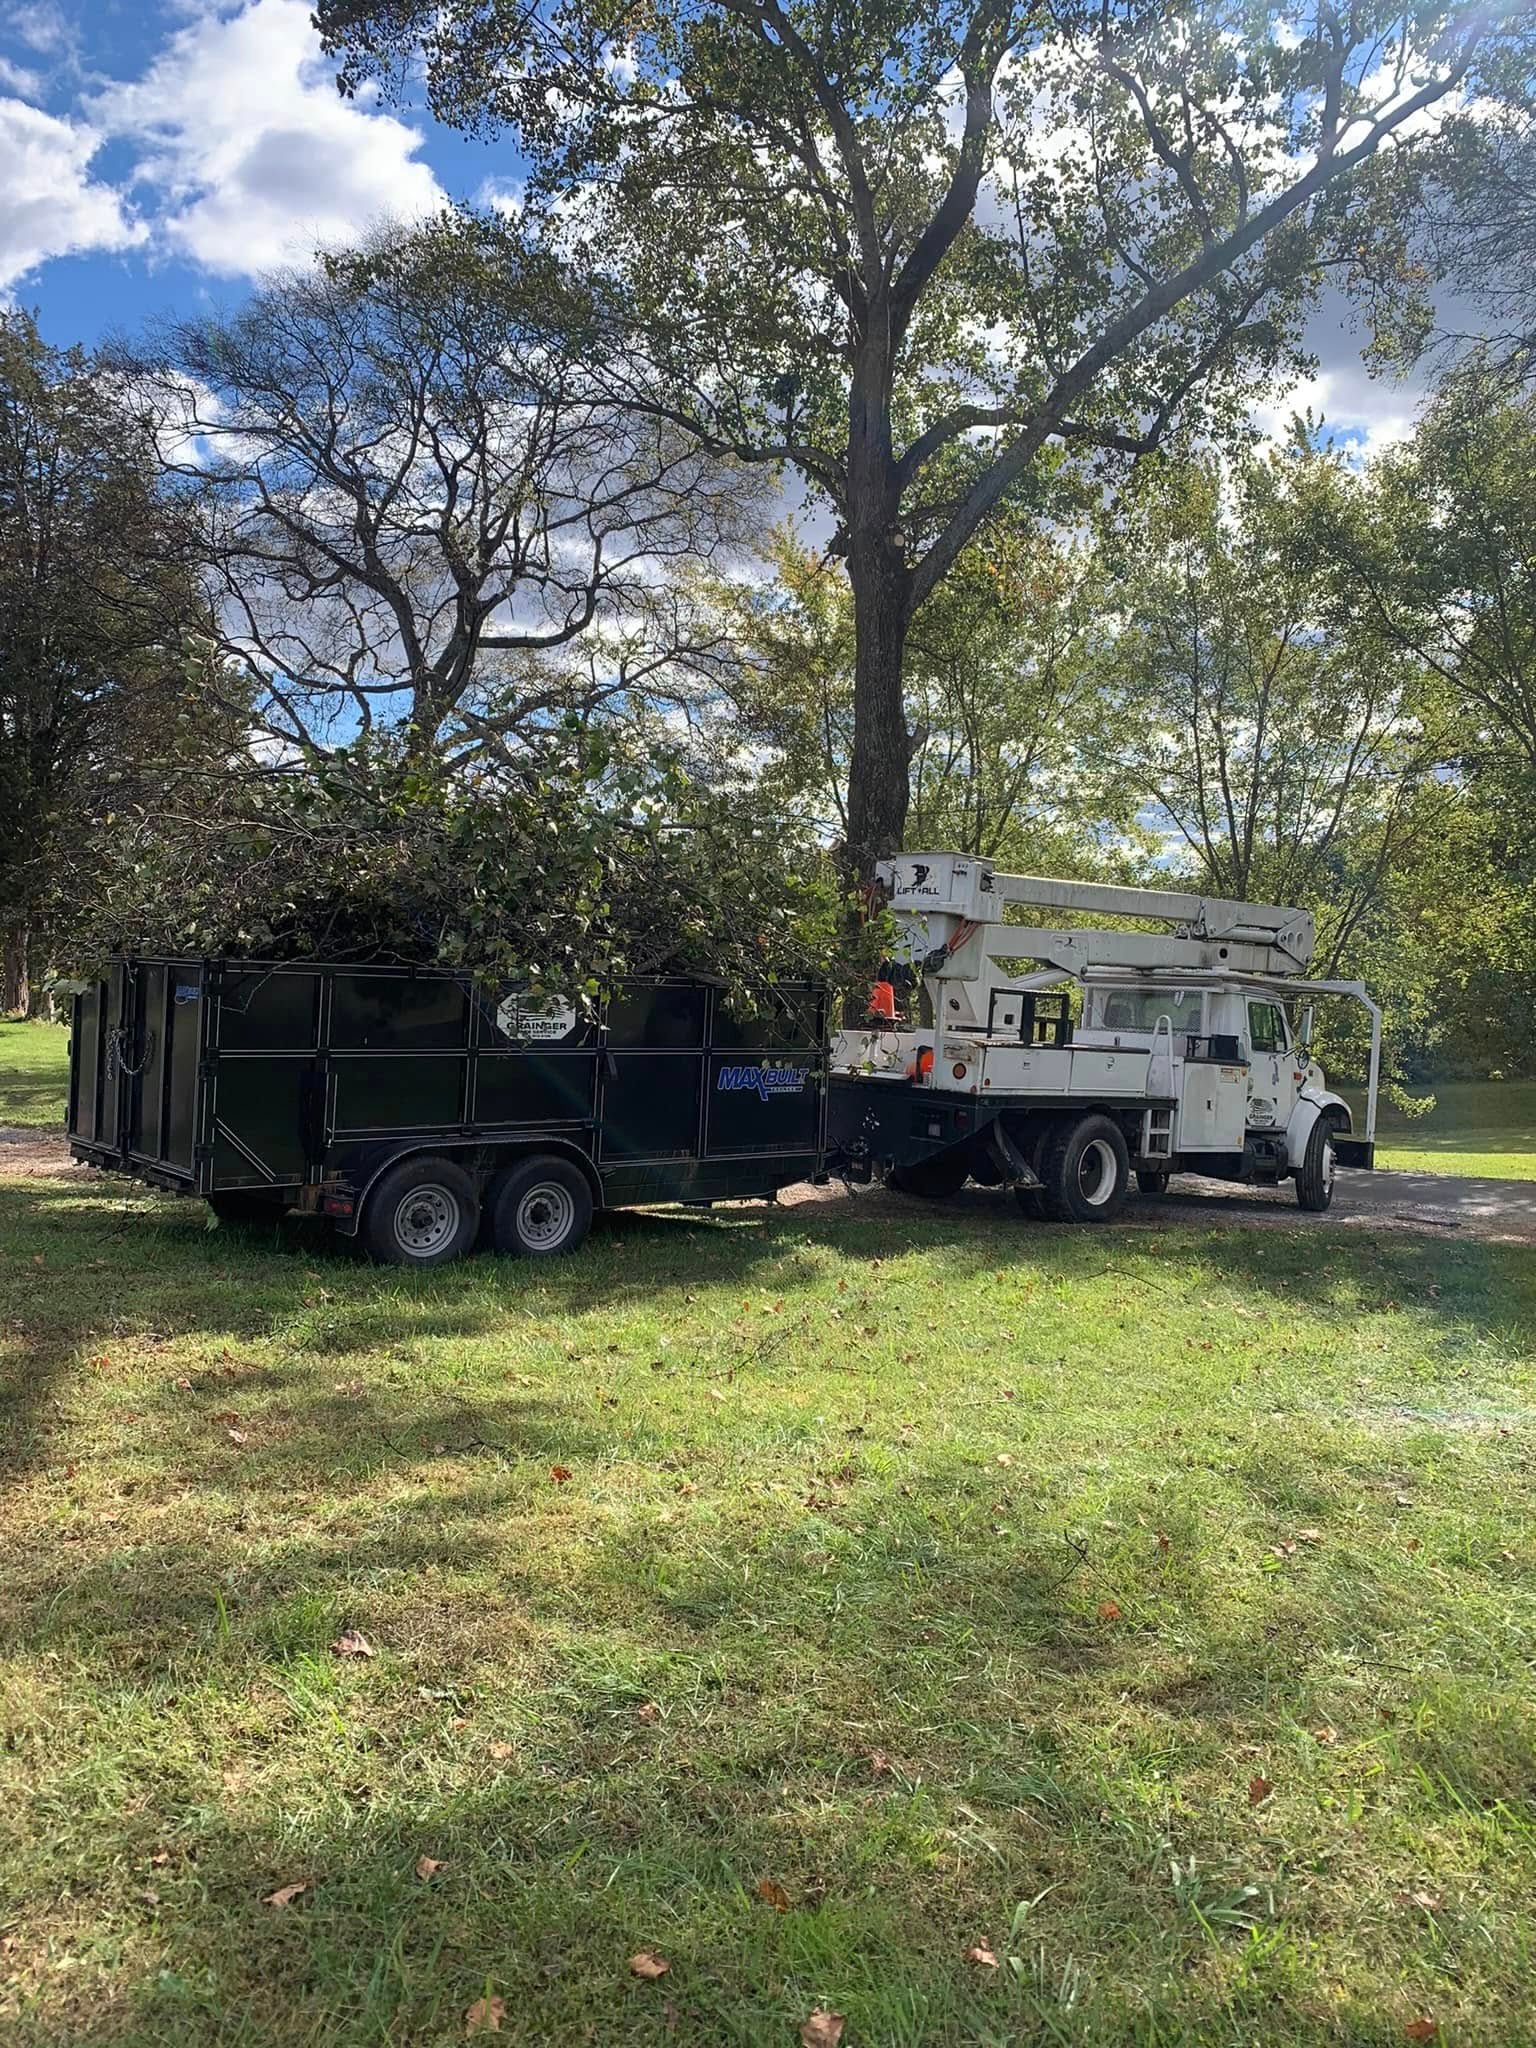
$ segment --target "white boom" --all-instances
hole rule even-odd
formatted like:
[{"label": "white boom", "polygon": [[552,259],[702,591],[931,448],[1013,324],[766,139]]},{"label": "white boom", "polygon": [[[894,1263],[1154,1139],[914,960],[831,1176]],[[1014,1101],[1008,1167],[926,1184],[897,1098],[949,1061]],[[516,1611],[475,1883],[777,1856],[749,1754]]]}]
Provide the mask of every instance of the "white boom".
[{"label": "white boom", "polygon": [[[940,980],[985,981],[984,959],[1030,958],[1074,975],[1093,965],[1275,974],[1305,972],[1315,946],[1314,919],[1300,908],[1226,900],[1182,891],[1145,889],[998,872],[989,860],[950,853],[904,855],[882,865],[878,876],[891,891],[891,908],[900,920],[910,961]],[[1077,915],[1175,926],[1172,932],[1047,927],[1005,922],[1008,906],[1061,910]]]}]

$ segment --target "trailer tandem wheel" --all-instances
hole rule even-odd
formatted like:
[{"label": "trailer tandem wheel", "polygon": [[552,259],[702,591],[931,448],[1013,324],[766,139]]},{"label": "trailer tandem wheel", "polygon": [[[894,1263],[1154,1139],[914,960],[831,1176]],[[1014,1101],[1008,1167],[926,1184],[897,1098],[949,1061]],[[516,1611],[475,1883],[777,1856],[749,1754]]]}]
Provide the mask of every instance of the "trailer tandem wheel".
[{"label": "trailer tandem wheel", "polygon": [[471,1177],[452,1160],[442,1156],[424,1155],[405,1159],[384,1173],[369,1195],[359,1234],[369,1255],[381,1263],[426,1267],[450,1263],[473,1246],[479,1226],[480,1203]]},{"label": "trailer tandem wheel", "polygon": [[502,1253],[546,1258],[576,1251],[588,1235],[593,1213],[593,1196],[584,1174],[571,1161],[547,1153],[524,1160],[497,1179],[490,1191],[490,1237],[496,1249]]}]

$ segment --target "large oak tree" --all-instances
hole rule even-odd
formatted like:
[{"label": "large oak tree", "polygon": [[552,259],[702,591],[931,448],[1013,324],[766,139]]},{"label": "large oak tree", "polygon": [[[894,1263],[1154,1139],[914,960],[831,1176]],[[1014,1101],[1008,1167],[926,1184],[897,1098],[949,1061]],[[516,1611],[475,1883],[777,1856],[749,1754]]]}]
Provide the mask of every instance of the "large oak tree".
[{"label": "large oak tree", "polygon": [[611,328],[603,351],[615,389],[717,450],[795,470],[833,509],[852,587],[857,653],[847,850],[855,871],[900,843],[910,798],[901,664],[912,622],[985,521],[1046,499],[1056,472],[1135,459],[1175,428],[1205,425],[1294,359],[1297,311],[1323,262],[1359,260],[1349,214],[1357,175],[1388,142],[1411,135],[1525,16],[1523,5],[1316,1],[1302,10],[1241,0],[1053,0],[330,0],[316,17],[349,90],[371,76],[404,91],[424,70],[434,112],[465,127],[512,129],[527,173],[524,224],[607,291]]}]

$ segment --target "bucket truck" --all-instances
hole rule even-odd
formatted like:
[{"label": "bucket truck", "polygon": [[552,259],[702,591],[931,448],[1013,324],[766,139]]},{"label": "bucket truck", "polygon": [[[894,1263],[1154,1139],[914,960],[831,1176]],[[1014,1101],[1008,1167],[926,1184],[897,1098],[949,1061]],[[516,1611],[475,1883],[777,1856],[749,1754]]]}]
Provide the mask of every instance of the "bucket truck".
[{"label": "bucket truck", "polygon": [[[1175,1173],[1193,1173],[1256,1185],[1293,1181],[1301,1208],[1326,1211],[1333,1197],[1335,1162],[1373,1166],[1382,1015],[1360,982],[1307,979],[1316,939],[1312,916],[1296,908],[1000,872],[991,860],[954,853],[903,854],[879,870],[899,934],[891,981],[907,991],[908,1016],[884,1014],[834,1040],[829,1090],[828,1161],[856,1180],[882,1175],[900,1191],[933,1198],[953,1193],[968,1179],[1013,1187],[1024,1207],[1071,1221],[1108,1222],[1126,1200],[1132,1173],[1143,1192],[1161,1192]],[[1314,1003],[1322,996],[1358,1002],[1371,1020],[1364,1134],[1311,1055]]]}]

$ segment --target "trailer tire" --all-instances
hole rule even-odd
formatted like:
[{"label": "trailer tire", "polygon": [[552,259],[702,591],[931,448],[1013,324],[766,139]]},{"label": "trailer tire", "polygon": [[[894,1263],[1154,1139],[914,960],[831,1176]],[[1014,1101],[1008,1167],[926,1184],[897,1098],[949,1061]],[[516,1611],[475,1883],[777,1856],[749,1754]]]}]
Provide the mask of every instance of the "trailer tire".
[{"label": "trailer tire", "polygon": [[434,1267],[456,1260],[473,1246],[479,1227],[480,1202],[471,1177],[451,1159],[431,1155],[408,1158],[385,1172],[369,1195],[360,1233],[365,1250],[376,1262],[414,1267]]},{"label": "trailer tire", "polygon": [[943,1152],[921,1161],[892,1168],[886,1176],[886,1186],[896,1192],[921,1199],[934,1200],[948,1199],[957,1194],[969,1176],[969,1161],[962,1149]]},{"label": "trailer tire", "polygon": [[1170,1178],[1169,1171],[1160,1169],[1144,1170],[1138,1169],[1136,1175],[1137,1184],[1141,1193],[1155,1196],[1164,1194],[1167,1190]]},{"label": "trailer tire", "polygon": [[496,1250],[504,1254],[535,1257],[561,1256],[576,1251],[588,1235],[594,1208],[592,1192],[584,1174],[572,1162],[554,1155],[535,1155],[498,1178],[491,1191],[490,1236]]},{"label": "trailer tire", "polygon": [[1107,1223],[1119,1213],[1128,1192],[1130,1175],[1129,1152],[1124,1135],[1117,1124],[1108,1116],[1092,1115],[1075,1122],[1064,1122],[1047,1143],[1043,1174],[1048,1212],[1061,1221]]},{"label": "trailer tire", "polygon": [[1327,1211],[1331,1205],[1334,1189],[1334,1149],[1335,1123],[1329,1116],[1319,1115],[1309,1131],[1301,1165],[1294,1175],[1298,1205],[1304,1211],[1318,1213]]},{"label": "trailer tire", "polygon": [[248,1190],[224,1190],[211,1192],[205,1197],[208,1207],[220,1224],[237,1227],[279,1223],[286,1211],[286,1203],[261,1192]]}]

